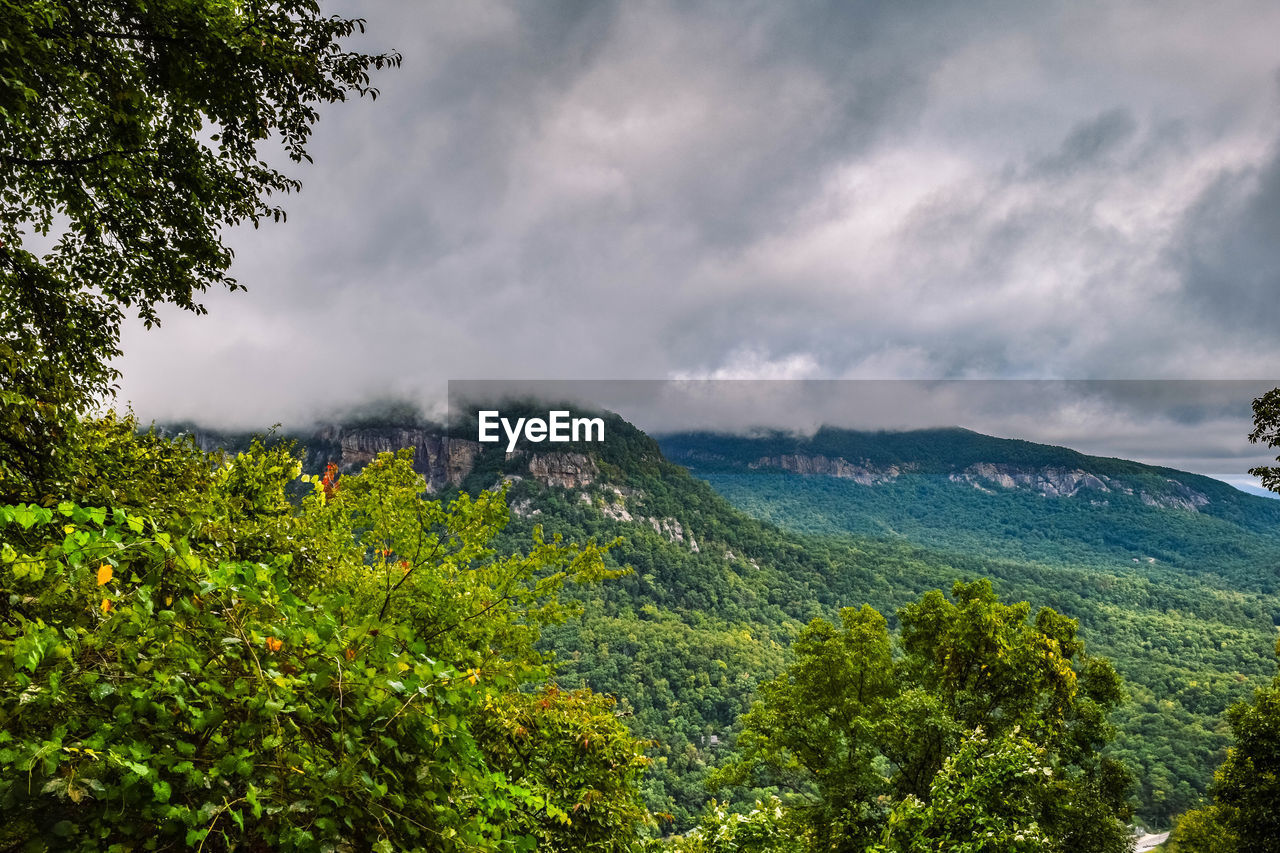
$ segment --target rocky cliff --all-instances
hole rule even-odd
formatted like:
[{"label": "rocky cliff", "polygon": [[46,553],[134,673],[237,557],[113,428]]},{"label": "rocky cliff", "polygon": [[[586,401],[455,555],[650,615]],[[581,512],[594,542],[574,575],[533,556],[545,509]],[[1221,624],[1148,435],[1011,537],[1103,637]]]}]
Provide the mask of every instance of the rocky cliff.
[{"label": "rocky cliff", "polygon": [[[978,463],[950,475],[951,481],[967,483],[982,491],[993,493],[995,489],[1030,489],[1046,497],[1073,497],[1085,491],[1095,493],[1092,498],[1111,492],[1129,495],[1135,494],[1135,488],[1109,476],[1094,474],[1084,470],[1053,467],[1032,468],[1006,464]],[[1136,493],[1140,500],[1147,506],[1196,512],[1211,501],[1206,495],[1172,478],[1165,478],[1164,488],[1154,488],[1150,491],[1139,489]]]},{"label": "rocky cliff", "polygon": [[898,465],[876,466],[865,460],[855,463],[839,457],[832,458],[820,455],[785,454],[774,456],[763,457],[747,466],[754,469],[763,468],[776,468],[803,475],[820,475],[852,480],[864,485],[875,485],[896,480],[904,471]]},{"label": "rocky cliff", "polygon": [[[990,495],[1002,490],[1020,489],[1033,491],[1045,497],[1072,497],[1088,495],[1095,503],[1105,504],[1107,493],[1135,495],[1148,506],[1197,512],[1210,502],[1208,496],[1172,478],[1166,478],[1162,488],[1158,485],[1148,490],[1135,488],[1118,479],[1081,469],[1053,466],[1035,467],[1004,463],[979,462],[948,474],[949,481],[967,484]],[[807,476],[827,476],[849,480],[869,486],[891,483],[917,469],[912,463],[878,465],[866,460],[853,462],[841,457],[804,454],[783,454],[761,457],[748,464],[750,469],[773,468]]]},{"label": "rocky cliff", "polygon": [[1104,479],[1083,470],[1070,470],[1059,468],[1025,468],[1007,464],[977,463],[949,476],[953,482],[966,482],[978,488],[989,490],[991,486],[1007,489],[1023,488],[1033,490],[1050,497],[1071,497],[1083,490],[1090,490],[1102,493],[1113,491]]},{"label": "rocky cliff", "polygon": [[432,491],[460,484],[471,471],[481,447],[477,442],[448,437],[439,430],[426,428],[379,426],[347,427],[329,424],[316,431],[316,445],[331,448],[326,463],[332,461],[345,470],[359,470],[383,452],[394,452],[404,448],[412,448],[414,452],[414,469],[422,474]]},{"label": "rocky cliff", "polygon": [[[569,452],[559,453],[533,454],[529,459],[528,470],[531,476],[547,485],[569,488],[580,488],[589,485],[599,477],[599,470],[593,458],[583,453]],[[517,450],[515,454],[509,454],[508,458],[521,453]]]},{"label": "rocky cliff", "polygon": [[[408,448],[414,449],[414,467],[426,480],[432,491],[459,486],[474,469],[483,446],[475,441],[446,436],[440,429],[427,427],[365,426],[351,427],[330,424],[317,430],[313,439],[303,441],[313,450],[308,459],[310,466],[318,468],[332,461],[345,470],[359,470],[381,453]],[[583,488],[598,480],[600,473],[595,460],[589,455],[577,452],[526,454],[523,450],[508,454],[508,459],[528,456],[527,469],[529,476],[547,485],[565,488]]]}]

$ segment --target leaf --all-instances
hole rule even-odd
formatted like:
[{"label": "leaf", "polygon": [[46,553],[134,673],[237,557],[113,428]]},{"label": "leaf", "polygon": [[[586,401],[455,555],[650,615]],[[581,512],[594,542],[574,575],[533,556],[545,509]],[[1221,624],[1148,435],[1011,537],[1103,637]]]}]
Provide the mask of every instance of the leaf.
[{"label": "leaf", "polygon": [[104,562],[98,568],[96,577],[98,586],[101,587],[108,583],[113,578],[113,569],[108,563]]},{"label": "leaf", "polygon": [[258,790],[253,784],[249,784],[246,789],[245,798],[246,802],[250,805],[254,818],[260,818],[262,814],[262,807],[258,799]]}]

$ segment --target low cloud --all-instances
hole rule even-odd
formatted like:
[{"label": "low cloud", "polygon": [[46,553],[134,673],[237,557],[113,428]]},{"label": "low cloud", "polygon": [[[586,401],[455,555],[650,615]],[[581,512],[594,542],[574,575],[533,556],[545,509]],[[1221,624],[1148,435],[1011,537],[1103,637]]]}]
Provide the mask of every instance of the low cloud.
[{"label": "low cloud", "polygon": [[1251,378],[1268,375],[1280,354],[1268,289],[1280,275],[1280,132],[1273,34],[1280,26],[1276,4],[1014,3],[515,3],[357,4],[370,26],[367,48],[400,48],[405,67],[380,77],[381,98],[326,110],[288,224],[230,234],[246,293],[209,295],[206,318],[168,314],[160,331],[127,330],[121,395],[145,417],[243,426],[297,421],[364,400],[399,396],[438,406],[450,378]]}]

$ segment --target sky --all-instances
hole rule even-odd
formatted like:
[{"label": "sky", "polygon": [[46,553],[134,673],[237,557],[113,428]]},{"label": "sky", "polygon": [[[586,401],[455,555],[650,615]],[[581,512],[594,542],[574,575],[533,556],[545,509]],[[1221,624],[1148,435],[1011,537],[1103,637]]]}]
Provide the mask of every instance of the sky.
[{"label": "sky", "polygon": [[1280,279],[1280,5],[1273,2],[785,2],[445,2],[369,0],[329,6],[369,19],[360,50],[398,49],[404,65],[377,77],[381,97],[324,109],[311,150],[315,164],[291,168],[305,188],[288,202],[288,223],[227,233],[246,292],[209,294],[206,317],[167,312],[159,330],[126,329],[120,398],[144,417],[246,426],[299,420],[370,398],[403,397],[428,405],[443,398],[446,380],[471,378],[782,379],[1266,379],[1280,375],[1280,318],[1273,285]]}]

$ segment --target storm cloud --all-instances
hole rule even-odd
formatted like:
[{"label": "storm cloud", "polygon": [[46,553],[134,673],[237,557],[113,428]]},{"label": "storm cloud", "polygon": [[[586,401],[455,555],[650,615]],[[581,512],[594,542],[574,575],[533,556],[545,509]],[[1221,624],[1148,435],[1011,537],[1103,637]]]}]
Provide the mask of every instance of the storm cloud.
[{"label": "storm cloud", "polygon": [[340,7],[369,19],[363,49],[399,48],[405,65],[380,77],[381,98],[326,109],[287,224],[229,233],[246,293],[209,295],[205,318],[166,313],[161,329],[127,331],[120,397],[146,418],[191,418],[228,425],[286,423],[368,398],[396,396],[438,404],[449,378],[1263,378],[1276,375],[1280,346],[1274,286],[1280,274],[1280,59],[1273,48],[1280,10],[1276,3],[536,2],[382,2]]}]

